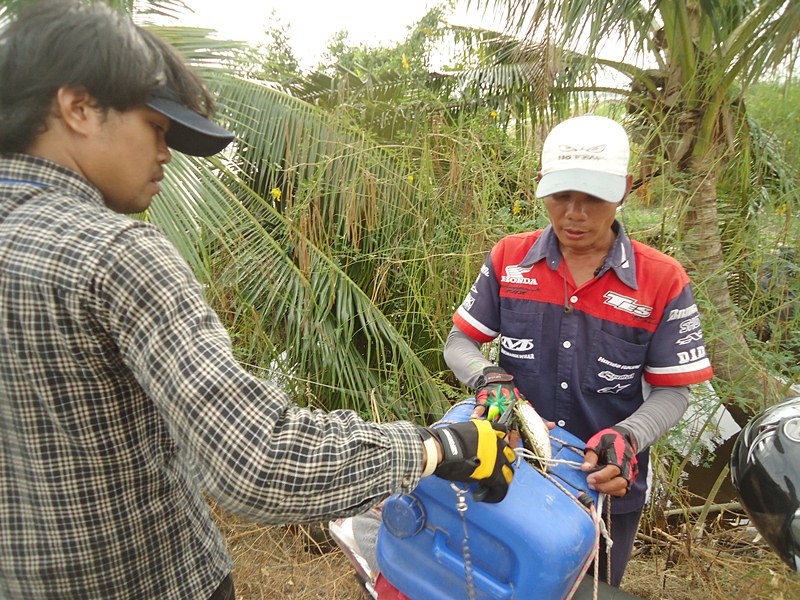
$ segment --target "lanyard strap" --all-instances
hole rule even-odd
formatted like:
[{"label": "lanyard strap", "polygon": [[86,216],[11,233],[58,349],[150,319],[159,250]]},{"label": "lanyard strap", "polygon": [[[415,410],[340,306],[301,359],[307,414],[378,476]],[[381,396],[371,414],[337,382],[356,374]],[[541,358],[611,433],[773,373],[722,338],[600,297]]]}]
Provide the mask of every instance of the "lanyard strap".
[{"label": "lanyard strap", "polygon": [[35,186],[41,188],[48,188],[48,186],[42,183],[38,182],[21,180],[5,179],[0,179],[0,184],[4,183],[11,184],[27,184]]}]

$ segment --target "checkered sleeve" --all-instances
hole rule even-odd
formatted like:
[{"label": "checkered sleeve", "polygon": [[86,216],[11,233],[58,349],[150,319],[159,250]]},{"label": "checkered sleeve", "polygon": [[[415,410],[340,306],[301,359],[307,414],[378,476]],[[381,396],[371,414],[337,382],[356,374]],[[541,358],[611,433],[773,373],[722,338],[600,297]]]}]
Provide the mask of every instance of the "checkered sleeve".
[{"label": "checkered sleeve", "polygon": [[233,357],[229,338],[219,319],[203,299],[201,286],[168,241],[152,227],[134,227],[121,234],[103,258],[97,288],[109,329],[127,367],[161,414],[179,448],[199,472],[209,493],[228,509],[264,522],[313,521],[361,512],[396,490],[413,488],[421,475],[423,457],[419,436],[409,422],[378,424],[365,422],[350,411],[325,412],[297,408],[280,388],[245,371]]}]

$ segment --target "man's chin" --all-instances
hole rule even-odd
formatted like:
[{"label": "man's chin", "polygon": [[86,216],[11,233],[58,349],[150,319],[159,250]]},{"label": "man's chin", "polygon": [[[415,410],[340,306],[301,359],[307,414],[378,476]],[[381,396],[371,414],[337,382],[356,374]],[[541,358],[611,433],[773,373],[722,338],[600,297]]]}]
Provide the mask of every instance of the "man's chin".
[{"label": "man's chin", "polygon": [[148,209],[151,206],[153,195],[146,195],[146,196],[124,201],[119,201],[117,202],[106,199],[106,204],[111,210],[120,214],[137,214],[142,213]]}]

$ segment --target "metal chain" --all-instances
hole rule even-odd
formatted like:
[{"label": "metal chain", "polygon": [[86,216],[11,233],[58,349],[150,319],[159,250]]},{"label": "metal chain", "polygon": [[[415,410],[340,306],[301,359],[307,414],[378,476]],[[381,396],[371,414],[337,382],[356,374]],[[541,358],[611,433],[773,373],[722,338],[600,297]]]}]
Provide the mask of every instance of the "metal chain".
[{"label": "metal chain", "polygon": [[451,486],[456,493],[456,508],[460,515],[462,523],[463,529],[462,555],[464,560],[465,576],[468,600],[477,600],[477,594],[475,585],[471,555],[469,544],[468,528],[466,514],[468,507],[466,500],[467,490],[451,483]]}]

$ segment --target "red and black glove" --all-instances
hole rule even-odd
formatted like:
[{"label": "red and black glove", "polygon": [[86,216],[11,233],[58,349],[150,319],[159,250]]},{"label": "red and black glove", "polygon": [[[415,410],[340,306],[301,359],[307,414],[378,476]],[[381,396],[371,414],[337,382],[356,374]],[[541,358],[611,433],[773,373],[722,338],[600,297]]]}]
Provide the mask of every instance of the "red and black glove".
[{"label": "red and black glove", "polygon": [[475,389],[476,393],[475,397],[479,405],[485,406],[485,418],[490,421],[496,421],[503,413],[513,400],[525,400],[514,383],[514,377],[503,369],[493,365],[484,368],[482,375],[478,378]]},{"label": "red and black glove", "polygon": [[483,420],[474,419],[466,422],[431,428],[419,428],[424,441],[428,435],[434,437],[441,445],[443,458],[434,471],[435,475],[447,480],[463,482],[479,482],[487,490],[481,500],[492,503],[500,502],[505,496],[513,476],[513,463],[517,457],[504,438],[507,432],[504,426]]},{"label": "red and black glove", "polygon": [[591,437],[586,444],[585,450],[595,452],[598,456],[598,464],[615,465],[620,469],[620,476],[627,480],[629,488],[635,482],[638,471],[638,466],[636,454],[637,450],[637,445],[631,433],[623,427],[615,426],[601,430]]}]

